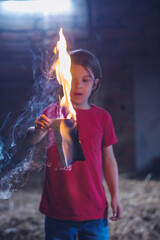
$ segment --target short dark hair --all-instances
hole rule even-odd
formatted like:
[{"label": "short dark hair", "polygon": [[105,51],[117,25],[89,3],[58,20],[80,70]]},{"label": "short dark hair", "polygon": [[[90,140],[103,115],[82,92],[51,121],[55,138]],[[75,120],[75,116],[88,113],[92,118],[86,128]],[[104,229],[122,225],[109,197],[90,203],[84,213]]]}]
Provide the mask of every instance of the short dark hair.
[{"label": "short dark hair", "polygon": [[99,78],[99,83],[97,85],[96,89],[93,90],[95,91],[97,89],[102,78],[102,73],[100,65],[98,60],[95,55],[93,55],[90,51],[82,49],[78,49],[69,52],[71,58],[71,62],[74,64],[80,65],[84,67],[86,69],[88,68],[93,72],[95,79]]}]

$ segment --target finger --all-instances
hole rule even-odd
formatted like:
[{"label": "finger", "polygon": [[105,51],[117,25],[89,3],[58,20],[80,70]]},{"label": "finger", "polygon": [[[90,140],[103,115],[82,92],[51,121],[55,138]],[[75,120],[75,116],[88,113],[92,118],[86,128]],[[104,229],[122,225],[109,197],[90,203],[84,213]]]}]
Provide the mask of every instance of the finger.
[{"label": "finger", "polygon": [[123,210],[121,206],[119,206],[117,210],[117,215],[120,220],[122,217]]},{"label": "finger", "polygon": [[108,218],[112,221],[117,221],[121,219],[118,217],[115,218],[113,217]]},{"label": "finger", "polygon": [[111,216],[109,219],[113,221],[116,221],[120,219],[120,217],[118,216],[114,217],[116,216]]},{"label": "finger", "polygon": [[41,130],[45,130],[48,129],[48,123],[47,125],[42,122],[38,121],[35,122],[35,127],[41,129]]},{"label": "finger", "polygon": [[48,129],[49,125],[51,120],[48,118],[43,114],[41,115],[36,118],[35,125],[36,128],[44,131],[44,130]]},{"label": "finger", "polygon": [[39,117],[36,121],[36,123],[38,123],[42,125],[43,124],[45,126],[49,126],[49,122],[47,121],[46,121],[40,117],[40,119]]},{"label": "finger", "polygon": [[48,123],[50,123],[50,119],[48,118],[43,114],[40,116],[41,118],[42,119]]},{"label": "finger", "polygon": [[36,124],[35,126],[37,130],[43,130],[44,132],[44,128],[39,126]]},{"label": "finger", "polygon": [[49,126],[49,122],[44,120],[43,118],[41,121],[43,123],[47,126]]},{"label": "finger", "polygon": [[35,124],[37,124],[44,127],[45,128],[49,127],[49,123],[42,120],[36,120]]},{"label": "finger", "polygon": [[117,216],[117,208],[115,207],[113,207],[113,217],[116,218]]},{"label": "finger", "polygon": [[46,127],[46,123],[45,125],[44,123],[40,121],[36,121],[35,124],[37,124],[37,125],[45,128]]},{"label": "finger", "polygon": [[116,221],[117,217],[117,208],[116,207],[112,207],[112,210],[113,214],[109,219],[113,221]]},{"label": "finger", "polygon": [[41,115],[37,117],[36,120],[39,121],[44,121],[48,123],[50,123],[51,120],[44,115]]},{"label": "finger", "polygon": [[45,130],[45,127],[37,123],[35,125],[36,129]]},{"label": "finger", "polygon": [[120,220],[122,216],[122,209],[123,208],[117,207],[116,211],[114,208],[113,212],[113,216],[109,218],[110,220],[115,221]]}]

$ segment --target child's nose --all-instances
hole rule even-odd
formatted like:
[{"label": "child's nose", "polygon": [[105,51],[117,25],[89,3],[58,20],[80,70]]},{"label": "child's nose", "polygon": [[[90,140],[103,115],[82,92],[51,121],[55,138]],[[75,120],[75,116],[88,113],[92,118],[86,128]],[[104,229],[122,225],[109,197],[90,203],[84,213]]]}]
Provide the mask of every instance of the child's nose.
[{"label": "child's nose", "polygon": [[75,83],[75,87],[77,88],[81,88],[82,86],[82,81],[79,79],[77,79]]}]

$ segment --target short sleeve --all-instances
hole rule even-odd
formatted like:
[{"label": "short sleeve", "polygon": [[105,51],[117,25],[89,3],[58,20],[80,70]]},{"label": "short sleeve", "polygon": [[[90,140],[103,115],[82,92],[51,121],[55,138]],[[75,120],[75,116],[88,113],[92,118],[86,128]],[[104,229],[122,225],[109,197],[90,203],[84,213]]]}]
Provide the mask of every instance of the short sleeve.
[{"label": "short sleeve", "polygon": [[51,119],[55,119],[59,117],[59,114],[60,106],[58,101],[57,103],[53,103],[48,106],[43,110],[42,114],[46,115],[47,117]]},{"label": "short sleeve", "polygon": [[109,113],[107,112],[105,112],[104,119],[104,123],[103,128],[104,126],[103,137],[103,141],[102,146],[105,147],[112,145],[116,143],[117,143],[118,140],[116,136],[114,128],[112,119]]}]

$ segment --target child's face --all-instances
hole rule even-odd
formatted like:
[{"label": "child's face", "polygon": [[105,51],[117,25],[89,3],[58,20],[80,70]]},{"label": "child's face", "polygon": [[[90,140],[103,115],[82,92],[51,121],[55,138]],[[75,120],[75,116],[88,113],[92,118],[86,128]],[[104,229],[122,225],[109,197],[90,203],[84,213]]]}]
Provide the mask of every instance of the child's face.
[{"label": "child's face", "polygon": [[71,90],[70,94],[72,103],[74,107],[84,109],[88,109],[89,107],[88,100],[95,85],[94,83],[95,79],[93,72],[89,69],[88,68],[88,72],[84,67],[80,66],[82,65],[72,64],[71,67],[72,81]]}]

